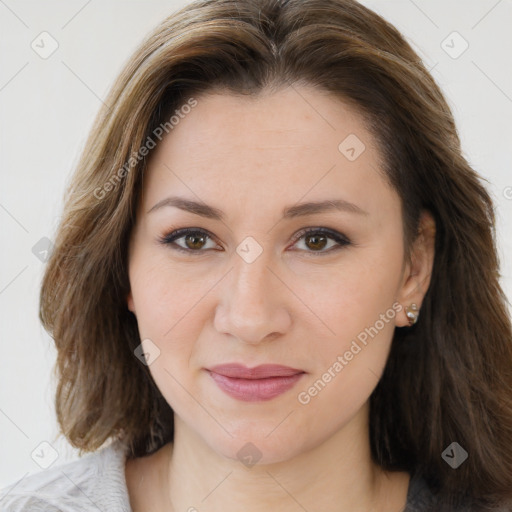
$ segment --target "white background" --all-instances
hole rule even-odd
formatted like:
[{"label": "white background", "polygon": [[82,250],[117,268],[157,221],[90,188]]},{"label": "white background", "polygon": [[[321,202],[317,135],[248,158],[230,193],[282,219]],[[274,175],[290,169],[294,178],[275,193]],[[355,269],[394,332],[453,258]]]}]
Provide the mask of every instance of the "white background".
[{"label": "white background", "polygon": [[[54,440],[58,431],[53,407],[54,381],[51,373],[56,354],[51,339],[41,327],[38,318],[38,293],[44,265],[32,252],[32,247],[43,237],[53,238],[61,211],[64,188],[69,180],[97,110],[122,65],[146,33],[163,18],[188,2],[173,0],[107,0],[51,0],[44,1],[0,0],[0,165],[1,173],[0,206],[1,259],[0,288],[1,369],[0,376],[0,488],[42,468],[30,456],[43,440],[51,443],[58,455],[57,464],[76,458],[76,453],[64,439]],[[502,271],[502,284],[510,300],[512,296],[512,122],[512,0],[367,0],[362,2],[395,24],[421,55],[445,93],[456,117],[465,155],[480,174],[490,182],[488,188],[496,201],[498,238]],[[48,59],[42,59],[31,47],[31,42],[43,31],[48,31],[60,46]],[[440,46],[454,30],[469,43],[468,49],[455,60]],[[445,43],[460,51],[463,41],[452,35]]]}]

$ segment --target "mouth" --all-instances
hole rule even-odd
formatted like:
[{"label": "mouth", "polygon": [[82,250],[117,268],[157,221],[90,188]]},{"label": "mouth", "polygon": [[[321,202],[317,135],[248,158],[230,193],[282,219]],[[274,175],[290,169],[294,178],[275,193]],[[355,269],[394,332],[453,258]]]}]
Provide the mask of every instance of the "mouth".
[{"label": "mouth", "polygon": [[302,377],[306,373],[302,370],[280,365],[270,364],[262,365],[252,368],[236,363],[230,363],[230,364],[218,365],[206,370],[210,375],[219,388],[228,395],[236,399],[244,401],[263,401],[270,400],[282,394],[292,388]]}]

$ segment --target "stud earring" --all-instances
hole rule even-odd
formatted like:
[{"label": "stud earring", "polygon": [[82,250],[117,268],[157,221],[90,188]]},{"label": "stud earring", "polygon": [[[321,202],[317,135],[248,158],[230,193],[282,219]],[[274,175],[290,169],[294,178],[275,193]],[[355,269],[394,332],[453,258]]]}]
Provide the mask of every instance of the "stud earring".
[{"label": "stud earring", "polygon": [[419,310],[417,304],[413,303],[411,305],[406,307],[405,309],[407,318],[408,318],[409,326],[410,326],[414,325],[417,321],[419,316]]}]

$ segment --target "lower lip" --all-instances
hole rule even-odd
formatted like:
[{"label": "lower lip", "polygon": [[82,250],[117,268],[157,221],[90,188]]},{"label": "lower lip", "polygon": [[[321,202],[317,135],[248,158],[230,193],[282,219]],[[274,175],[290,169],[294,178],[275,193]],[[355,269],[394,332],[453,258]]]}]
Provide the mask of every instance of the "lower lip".
[{"label": "lower lip", "polygon": [[244,401],[262,401],[272,399],[282,394],[293,387],[305,373],[301,373],[289,376],[274,377],[259,379],[246,379],[229,377],[210,371],[210,375],[222,391],[236,399]]}]

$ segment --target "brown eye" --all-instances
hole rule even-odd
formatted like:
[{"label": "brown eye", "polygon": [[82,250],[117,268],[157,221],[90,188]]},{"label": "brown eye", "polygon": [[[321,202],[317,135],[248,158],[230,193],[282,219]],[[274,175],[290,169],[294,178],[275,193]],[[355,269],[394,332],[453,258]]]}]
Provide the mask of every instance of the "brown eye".
[{"label": "brown eye", "polygon": [[328,242],[328,237],[324,235],[320,234],[312,234],[305,237],[306,242],[306,246],[315,251],[324,249]]},{"label": "brown eye", "polygon": [[326,228],[316,228],[302,231],[295,238],[296,242],[294,246],[301,245],[297,242],[303,242],[304,248],[299,247],[300,250],[311,253],[325,254],[340,249],[344,246],[350,245],[351,243],[349,239],[340,233]]},{"label": "brown eye", "polygon": [[186,247],[192,250],[194,250],[201,249],[206,242],[206,241],[208,237],[207,237],[203,235],[198,235],[188,234],[183,237],[185,241]]},{"label": "brown eye", "polygon": [[[174,249],[192,254],[195,253],[199,254],[205,252],[209,249],[215,249],[217,246],[212,237],[205,231],[201,229],[194,229],[189,228],[185,229],[179,229],[161,238],[160,242],[166,245],[171,245]],[[210,241],[213,245],[209,247],[206,246]]]}]

